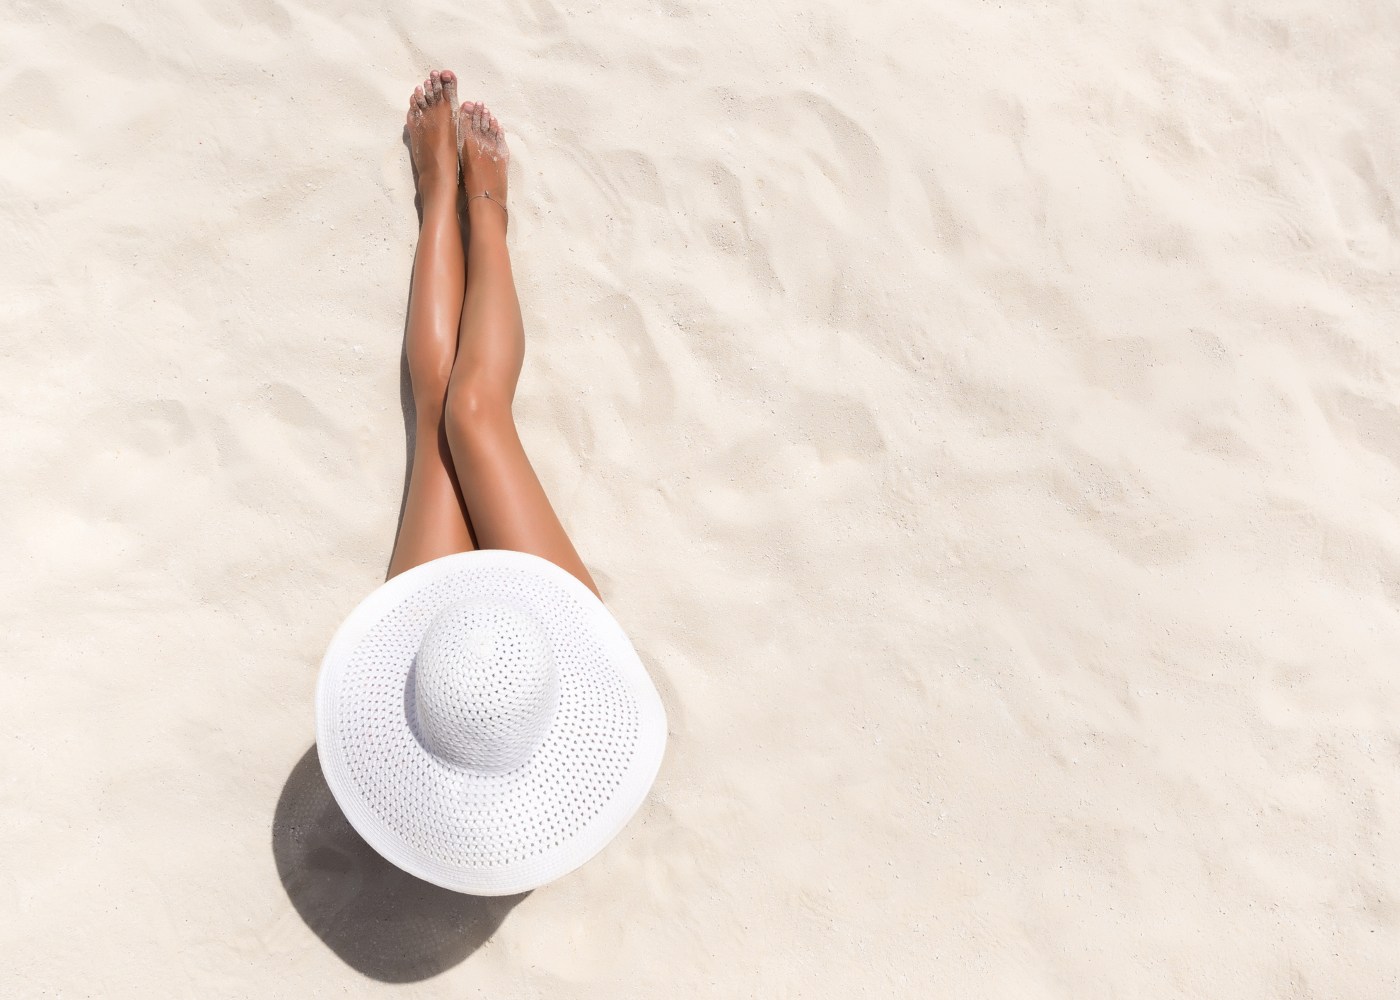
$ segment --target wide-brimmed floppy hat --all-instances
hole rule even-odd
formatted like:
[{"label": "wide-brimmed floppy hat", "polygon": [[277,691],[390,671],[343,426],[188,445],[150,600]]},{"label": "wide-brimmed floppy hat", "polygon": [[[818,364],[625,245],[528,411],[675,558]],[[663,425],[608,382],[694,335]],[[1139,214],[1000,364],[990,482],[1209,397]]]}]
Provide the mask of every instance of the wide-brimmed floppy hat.
[{"label": "wide-brimmed floppy hat", "polygon": [[600,851],[633,816],[656,778],[666,741],[666,717],[659,696],[629,639],[609,611],[581,581],[548,560],[515,551],[485,550],[446,555],[408,570],[380,585],[356,607],[335,634],[323,659],[317,690],[317,747],[327,784],[352,826],[384,858],[417,877],[448,889],[479,895],[506,895],[533,889],[574,870]]}]

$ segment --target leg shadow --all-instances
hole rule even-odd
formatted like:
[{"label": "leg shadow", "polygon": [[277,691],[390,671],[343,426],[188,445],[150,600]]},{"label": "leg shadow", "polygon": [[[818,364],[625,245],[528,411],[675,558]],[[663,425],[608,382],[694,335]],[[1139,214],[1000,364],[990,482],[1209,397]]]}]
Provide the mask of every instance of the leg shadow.
[{"label": "leg shadow", "polygon": [[383,859],[353,830],[326,785],[314,744],[293,768],[279,799],[274,816],[272,846],[278,874],[291,901],[306,924],[344,961],[364,975],[383,982],[400,983],[426,980],[464,961],[496,931],[510,910],[530,893],[499,897],[480,897],[453,892],[415,878]]}]

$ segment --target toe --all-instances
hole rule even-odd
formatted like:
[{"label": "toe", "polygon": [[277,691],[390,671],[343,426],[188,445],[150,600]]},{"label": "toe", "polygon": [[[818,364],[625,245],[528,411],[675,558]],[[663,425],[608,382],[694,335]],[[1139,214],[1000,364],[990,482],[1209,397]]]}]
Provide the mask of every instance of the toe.
[{"label": "toe", "polygon": [[426,108],[426,99],[422,87],[415,88],[413,99],[415,106],[420,109]]},{"label": "toe", "polygon": [[436,104],[442,98],[442,91],[441,80],[439,71],[433,70],[430,75],[430,103]]},{"label": "toe", "polygon": [[444,97],[451,105],[455,107],[457,103],[456,84],[456,76],[451,70],[443,69],[440,75]]},{"label": "toe", "polygon": [[473,124],[477,131],[484,131],[486,127],[489,113],[484,103],[478,103],[475,112],[473,119]]}]

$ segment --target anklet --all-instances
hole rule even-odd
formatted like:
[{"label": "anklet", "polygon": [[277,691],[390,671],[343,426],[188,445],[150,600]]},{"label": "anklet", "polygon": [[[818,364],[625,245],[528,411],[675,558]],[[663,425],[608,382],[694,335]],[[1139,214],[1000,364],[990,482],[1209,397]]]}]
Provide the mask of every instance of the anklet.
[{"label": "anklet", "polygon": [[478,198],[483,198],[499,206],[506,215],[507,227],[508,225],[508,210],[504,204],[493,197],[488,190],[481,194],[473,195],[469,196],[467,200],[468,201]]}]

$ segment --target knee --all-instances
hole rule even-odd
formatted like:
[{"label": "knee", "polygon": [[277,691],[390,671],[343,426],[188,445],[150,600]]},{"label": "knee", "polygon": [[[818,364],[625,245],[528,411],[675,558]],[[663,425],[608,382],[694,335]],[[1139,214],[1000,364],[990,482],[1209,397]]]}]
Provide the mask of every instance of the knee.
[{"label": "knee", "polygon": [[499,387],[483,380],[454,375],[448,386],[445,399],[444,426],[450,439],[466,440],[481,433],[492,433],[511,421],[511,400]]}]

